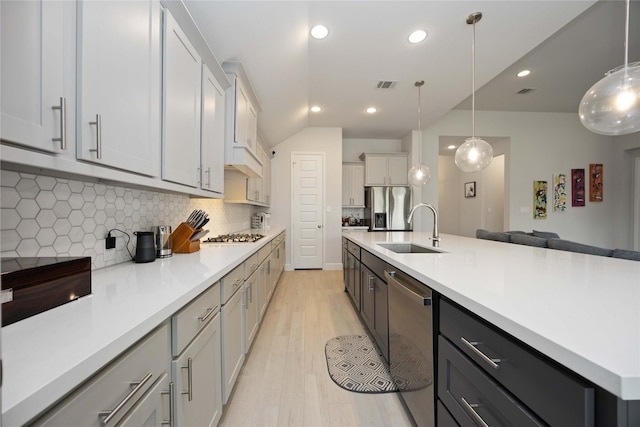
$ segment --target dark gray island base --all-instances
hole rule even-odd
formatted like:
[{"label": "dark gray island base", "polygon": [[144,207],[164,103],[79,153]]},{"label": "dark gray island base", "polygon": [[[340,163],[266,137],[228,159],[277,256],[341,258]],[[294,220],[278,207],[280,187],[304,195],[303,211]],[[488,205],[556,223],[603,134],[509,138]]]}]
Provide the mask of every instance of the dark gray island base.
[{"label": "dark gray island base", "polygon": [[[405,400],[405,406],[420,426],[425,424],[424,413],[428,413],[428,423],[438,427],[461,426],[535,426],[640,427],[640,400],[624,400],[579,375],[460,305],[444,294],[432,291],[431,306],[433,317],[431,324],[425,323],[425,335],[432,339],[432,353],[424,357],[425,361],[433,361],[433,383],[426,388],[433,388],[424,398],[425,410],[414,414],[413,404]],[[343,257],[345,289],[348,293],[365,326],[380,348],[392,367],[405,357],[389,351],[389,323],[388,280],[384,271],[401,271],[401,266],[388,263],[348,238],[343,237]]]}]

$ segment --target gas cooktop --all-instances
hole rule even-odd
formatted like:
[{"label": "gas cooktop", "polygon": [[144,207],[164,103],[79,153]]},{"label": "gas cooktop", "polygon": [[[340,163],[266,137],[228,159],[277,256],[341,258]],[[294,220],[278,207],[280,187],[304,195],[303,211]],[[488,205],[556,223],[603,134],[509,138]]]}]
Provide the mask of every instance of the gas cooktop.
[{"label": "gas cooktop", "polygon": [[219,235],[215,237],[211,237],[203,241],[203,243],[250,243],[255,242],[260,239],[265,236],[260,234],[237,233],[229,234]]}]

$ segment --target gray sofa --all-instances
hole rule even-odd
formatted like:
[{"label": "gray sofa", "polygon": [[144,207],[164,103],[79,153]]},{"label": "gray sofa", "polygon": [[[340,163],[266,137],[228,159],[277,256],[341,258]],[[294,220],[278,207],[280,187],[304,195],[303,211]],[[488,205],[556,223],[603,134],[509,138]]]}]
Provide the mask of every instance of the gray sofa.
[{"label": "gray sofa", "polygon": [[494,232],[482,229],[477,229],[476,234],[476,238],[524,245],[545,248],[588,254],[601,256],[605,256],[630,260],[640,261],[640,251],[627,250],[623,249],[609,249],[575,242],[563,239],[561,239],[557,233],[551,232],[533,230],[532,232],[516,231],[498,232]]}]

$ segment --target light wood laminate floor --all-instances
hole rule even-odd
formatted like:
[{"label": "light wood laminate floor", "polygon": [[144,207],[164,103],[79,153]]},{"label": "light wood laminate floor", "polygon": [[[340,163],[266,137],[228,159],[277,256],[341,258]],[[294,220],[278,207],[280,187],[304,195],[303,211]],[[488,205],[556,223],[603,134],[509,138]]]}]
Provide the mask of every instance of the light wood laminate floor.
[{"label": "light wood laminate floor", "polygon": [[324,352],[325,343],[332,337],[340,335],[361,334],[365,332],[344,290],[341,271],[300,270],[283,273],[235,387],[230,401],[225,407],[220,426],[390,426],[399,427],[412,425],[396,393],[376,394],[365,394],[346,391],[335,384],[328,375]]}]

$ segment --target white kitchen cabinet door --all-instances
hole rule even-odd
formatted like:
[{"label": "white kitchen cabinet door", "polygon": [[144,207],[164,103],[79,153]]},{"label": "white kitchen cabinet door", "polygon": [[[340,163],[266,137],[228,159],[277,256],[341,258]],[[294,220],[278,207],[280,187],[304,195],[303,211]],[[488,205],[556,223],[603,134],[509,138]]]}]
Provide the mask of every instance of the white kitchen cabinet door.
[{"label": "white kitchen cabinet door", "polygon": [[234,295],[222,306],[221,310],[222,320],[222,350],[223,394],[223,404],[227,403],[238,375],[243,365],[245,352],[243,347],[244,325],[244,291],[236,291]]},{"label": "white kitchen cabinet door", "polygon": [[370,156],[368,155],[365,160],[366,164],[366,177],[365,181],[367,186],[383,185],[387,185],[387,157],[382,155],[380,156]]},{"label": "white kitchen cabinet door", "polygon": [[388,185],[408,185],[408,156],[404,155],[400,156],[388,156]]},{"label": "white kitchen cabinet door", "polygon": [[258,269],[245,280],[244,290],[245,294],[245,319],[244,350],[246,354],[248,352],[259,328],[259,308],[258,304],[259,300],[259,284],[260,274]]},{"label": "white kitchen cabinet door", "polygon": [[[235,89],[236,93],[235,118],[235,142],[239,144],[247,145],[247,133],[248,111],[248,106],[249,102],[243,86],[239,79],[236,79]],[[252,147],[249,151],[253,151]]]},{"label": "white kitchen cabinet door", "polygon": [[166,372],[156,382],[154,386],[144,395],[136,405],[119,423],[117,427],[159,427],[170,423],[169,417],[173,415],[170,410],[170,396],[169,389],[170,377]]},{"label": "white kitchen cabinet door", "polygon": [[194,187],[198,187],[200,160],[200,151],[202,74],[201,59],[197,52],[168,10],[165,14],[163,77],[164,81],[163,114],[162,179]]},{"label": "white kitchen cabinet door", "polygon": [[263,202],[269,207],[271,203],[271,164],[269,156],[266,152],[263,158],[263,175],[262,180]]},{"label": "white kitchen cabinet door", "polygon": [[225,92],[216,80],[213,74],[205,64],[202,64],[202,124],[201,143],[201,188],[207,190],[221,194],[224,193],[224,124]]},{"label": "white kitchen cabinet door", "polygon": [[220,315],[218,314],[211,321],[197,336],[179,357],[172,362],[172,373],[174,381],[175,417],[177,426],[196,426],[209,427],[217,425],[222,413],[222,404],[220,344]]},{"label": "white kitchen cabinet door", "polygon": [[3,140],[52,153],[58,153],[66,150],[66,95],[63,90],[64,62],[64,28],[75,24],[65,21],[64,8],[64,1],[4,1],[0,1],[1,74],[1,131],[0,136]]},{"label": "white kitchen cabinet door", "polygon": [[78,1],[78,73],[77,158],[149,176],[158,176],[160,171],[161,83],[161,22],[160,4],[158,0],[131,0],[127,1]]},{"label": "white kitchen cabinet door", "polygon": [[260,321],[264,317],[269,297],[270,286],[270,282],[268,274],[269,261],[268,259],[262,262],[258,270],[259,280],[258,305],[259,317]]},{"label": "white kitchen cabinet door", "polygon": [[254,107],[249,103],[247,103],[247,107],[246,138],[246,143],[249,149],[250,150],[256,152],[257,146],[257,114]]},{"label": "white kitchen cabinet door", "polygon": [[342,206],[357,207],[364,207],[364,164],[343,164],[342,173]]}]

